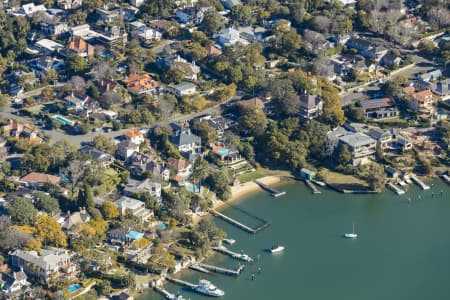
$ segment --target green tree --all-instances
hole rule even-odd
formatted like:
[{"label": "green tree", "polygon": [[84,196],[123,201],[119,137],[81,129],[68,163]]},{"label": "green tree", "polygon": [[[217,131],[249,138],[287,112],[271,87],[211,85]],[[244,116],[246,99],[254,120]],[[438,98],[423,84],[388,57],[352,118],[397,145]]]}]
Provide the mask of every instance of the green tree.
[{"label": "green tree", "polygon": [[345,122],[344,112],[342,109],[340,98],[337,90],[333,87],[329,85],[325,85],[322,90],[322,99],[324,103],[322,115],[322,119],[327,123],[334,127],[341,125]]},{"label": "green tree", "polygon": [[196,184],[201,185],[202,181],[208,176],[209,170],[209,165],[203,158],[199,157],[194,161],[193,168],[193,170],[191,175],[190,178],[194,184]]},{"label": "green tree", "polygon": [[37,192],[35,196],[36,199],[35,204],[37,209],[42,210],[49,214],[50,215],[52,215],[56,213],[60,210],[58,200],[43,192]]},{"label": "green tree", "polygon": [[7,211],[10,216],[13,223],[20,225],[29,225],[33,224],[34,219],[38,211],[34,206],[28,199],[21,197],[15,197],[7,207]]},{"label": "green tree", "polygon": [[341,166],[346,166],[351,161],[352,157],[347,145],[343,143],[341,143],[338,148],[337,150],[337,154],[336,159],[337,163]]},{"label": "green tree", "polygon": [[49,102],[53,100],[54,100],[54,93],[52,88],[50,87],[46,87],[41,91],[41,95],[40,96],[43,102]]},{"label": "green tree", "polygon": [[85,183],[83,186],[83,188],[79,190],[78,195],[78,199],[77,204],[78,202],[78,207],[91,208],[93,208],[95,205],[93,194],[92,190],[89,184]]},{"label": "green tree", "polygon": [[86,71],[88,67],[86,61],[81,57],[77,55],[70,55],[66,60],[65,66],[68,74],[71,75],[81,74],[85,71]]},{"label": "green tree", "polygon": [[202,145],[204,149],[217,140],[217,137],[216,130],[209,125],[207,121],[201,121],[199,122],[195,122],[193,126],[193,132],[197,135],[201,137]]},{"label": "green tree", "polygon": [[228,200],[231,196],[231,191],[230,187],[231,179],[227,169],[223,168],[219,170],[212,173],[207,177],[205,182],[209,187],[211,191],[215,192],[218,198],[224,200]]},{"label": "green tree", "polygon": [[265,113],[261,109],[254,105],[246,105],[240,107],[240,116],[238,120],[240,129],[245,133],[258,136],[263,134],[268,122]]},{"label": "green tree", "polygon": [[213,10],[208,10],[205,14],[201,24],[201,27],[203,31],[206,35],[211,36],[218,32],[219,31],[224,27],[225,23],[223,18],[217,11]]},{"label": "green tree", "polygon": [[104,135],[101,134],[94,137],[93,142],[93,146],[99,150],[104,151],[108,153],[112,154],[115,152],[116,148],[112,139]]},{"label": "green tree", "polygon": [[107,219],[114,219],[118,217],[119,217],[119,211],[118,209],[114,203],[110,201],[104,201],[101,206],[100,209],[104,218]]},{"label": "green tree", "polygon": [[230,16],[232,21],[237,25],[243,24],[246,25],[250,25],[254,24],[256,20],[255,19],[253,15],[252,7],[251,6],[241,5],[235,5],[231,10],[231,14]]}]

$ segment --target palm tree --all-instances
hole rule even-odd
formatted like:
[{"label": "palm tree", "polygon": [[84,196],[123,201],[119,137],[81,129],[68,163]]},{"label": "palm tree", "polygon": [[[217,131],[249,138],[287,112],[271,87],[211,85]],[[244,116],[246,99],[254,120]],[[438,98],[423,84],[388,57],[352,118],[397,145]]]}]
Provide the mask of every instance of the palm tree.
[{"label": "palm tree", "polygon": [[[199,186],[198,191],[199,193],[200,191],[200,187],[202,180],[204,180],[208,175],[208,164],[202,157],[198,157],[194,162],[193,167],[193,171],[191,175],[190,176],[190,180],[195,184]],[[194,191],[195,193],[195,188]]]}]

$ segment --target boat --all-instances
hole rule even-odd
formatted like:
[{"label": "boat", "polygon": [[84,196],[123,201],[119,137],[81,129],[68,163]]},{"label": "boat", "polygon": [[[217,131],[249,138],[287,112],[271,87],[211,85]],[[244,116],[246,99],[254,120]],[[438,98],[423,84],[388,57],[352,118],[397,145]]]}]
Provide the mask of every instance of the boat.
[{"label": "boat", "polygon": [[210,282],[207,280],[202,279],[198,282],[200,283],[193,288],[196,292],[210,296],[218,297],[223,296],[224,296],[225,292],[219,289]]},{"label": "boat", "polygon": [[272,254],[281,252],[286,248],[283,246],[279,245],[276,245],[272,246],[269,250]]},{"label": "boat", "polygon": [[409,175],[407,173],[406,176],[405,174],[403,178],[404,180],[407,184],[412,184],[413,183]]},{"label": "boat", "polygon": [[356,234],[355,231],[355,226],[353,222],[353,229],[352,233],[345,233],[344,236],[346,238],[352,239],[356,239],[358,236],[357,232]]},{"label": "boat", "polygon": [[240,254],[236,254],[232,257],[248,262],[253,262],[253,260],[249,255],[242,253]]},{"label": "boat", "polygon": [[172,294],[170,294],[166,296],[166,299],[169,300],[186,300],[183,296],[178,294],[179,295]]},{"label": "boat", "polygon": [[399,181],[398,184],[403,187],[407,186],[407,183],[404,181]]},{"label": "boat", "polygon": [[222,241],[227,244],[232,245],[236,242],[234,239],[223,239]]}]

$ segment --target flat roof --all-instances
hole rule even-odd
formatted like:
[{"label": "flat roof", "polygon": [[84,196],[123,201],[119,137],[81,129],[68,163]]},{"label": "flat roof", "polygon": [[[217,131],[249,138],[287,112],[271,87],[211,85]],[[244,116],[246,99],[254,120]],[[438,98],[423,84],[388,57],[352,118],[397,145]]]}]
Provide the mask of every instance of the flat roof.
[{"label": "flat roof", "polygon": [[365,134],[357,132],[358,133],[353,133],[345,135],[340,137],[340,141],[354,148],[364,146],[375,143],[377,142],[369,136]]}]

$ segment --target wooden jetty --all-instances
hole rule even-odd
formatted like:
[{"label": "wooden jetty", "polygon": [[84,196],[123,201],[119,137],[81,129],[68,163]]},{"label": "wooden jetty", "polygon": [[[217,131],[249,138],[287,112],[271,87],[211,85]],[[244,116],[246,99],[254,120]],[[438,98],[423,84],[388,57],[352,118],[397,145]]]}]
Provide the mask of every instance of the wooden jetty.
[{"label": "wooden jetty", "polygon": [[326,183],[321,181],[315,180],[311,180],[311,182],[317,185],[322,187],[326,187]]},{"label": "wooden jetty", "polygon": [[212,247],[212,249],[218,252],[228,255],[233,258],[236,259],[248,262],[252,262],[253,260],[251,257],[243,253],[239,253],[232,251],[227,248],[223,246],[220,246],[216,247]]},{"label": "wooden jetty", "polygon": [[321,191],[317,189],[317,188],[310,180],[306,179],[305,182],[308,187],[312,190],[313,194],[321,194]]},{"label": "wooden jetty", "polygon": [[254,229],[250,228],[250,227],[243,224],[213,209],[209,209],[210,213],[242,229],[250,233],[255,234],[257,231]]},{"label": "wooden jetty", "polygon": [[169,281],[183,286],[192,289],[194,289],[197,285],[191,283],[183,280],[167,276],[165,278]]},{"label": "wooden jetty", "polygon": [[445,175],[442,175],[443,180],[448,184],[450,184],[450,177],[449,176],[444,174]]},{"label": "wooden jetty", "polygon": [[245,265],[240,265],[238,269],[235,270],[206,264],[200,263],[199,262],[198,266],[209,271],[215,272],[218,273],[227,274],[225,275],[239,276],[245,267]]},{"label": "wooden jetty", "polygon": [[155,286],[154,289],[161,294],[167,299],[184,299],[181,295],[178,296],[169,292],[163,288],[161,287]]},{"label": "wooden jetty", "polygon": [[190,265],[189,268],[196,271],[203,273],[208,274],[210,273],[208,269],[204,268],[198,264],[192,264],[194,265]]},{"label": "wooden jetty", "polygon": [[387,186],[392,190],[398,195],[402,195],[405,194],[405,191],[402,189],[398,187],[392,183],[388,182],[390,183],[387,183]]},{"label": "wooden jetty", "polygon": [[427,185],[414,175],[411,175],[411,177],[412,181],[416,183],[418,185],[424,190],[429,190],[430,188],[431,187]]},{"label": "wooden jetty", "polygon": [[284,191],[280,191],[265,184],[259,181],[255,180],[255,183],[259,185],[260,187],[269,192],[270,192],[273,197],[279,197],[286,194],[286,192]]}]

